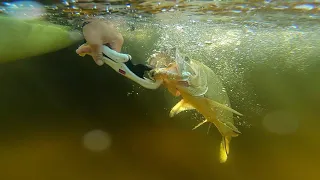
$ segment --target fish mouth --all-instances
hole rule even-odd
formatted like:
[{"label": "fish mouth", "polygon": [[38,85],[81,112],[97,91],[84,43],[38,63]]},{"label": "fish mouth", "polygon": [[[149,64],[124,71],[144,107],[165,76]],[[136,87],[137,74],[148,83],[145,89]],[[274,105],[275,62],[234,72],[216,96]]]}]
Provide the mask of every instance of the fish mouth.
[{"label": "fish mouth", "polygon": [[155,69],[150,70],[147,74],[149,79],[154,80],[152,81],[157,81],[155,80],[156,78],[155,77],[156,73]]}]

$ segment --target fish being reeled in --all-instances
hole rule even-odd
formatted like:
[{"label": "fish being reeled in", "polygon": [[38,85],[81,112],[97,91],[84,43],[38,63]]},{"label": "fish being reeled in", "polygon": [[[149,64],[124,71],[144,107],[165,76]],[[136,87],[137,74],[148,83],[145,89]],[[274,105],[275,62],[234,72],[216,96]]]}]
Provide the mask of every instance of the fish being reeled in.
[{"label": "fish being reeled in", "polygon": [[[175,96],[181,96],[182,100],[173,107],[170,112],[170,117],[172,117],[183,111],[190,110],[196,110],[204,116],[205,120],[193,128],[193,130],[207,122],[213,123],[222,135],[222,140],[220,146],[220,162],[225,162],[229,153],[229,145],[232,137],[235,137],[242,133],[234,126],[233,113],[241,116],[243,115],[229,107],[231,106],[227,95],[219,79],[210,68],[199,62],[194,60],[187,61],[186,59],[180,56],[179,52],[176,52],[176,56],[173,61],[173,62],[168,65],[160,67],[153,64],[156,67],[150,72],[150,76],[154,79],[160,79],[163,81],[163,85]],[[160,58],[165,59],[164,55],[160,53],[153,55],[151,61],[149,58],[149,64],[158,63]]]}]

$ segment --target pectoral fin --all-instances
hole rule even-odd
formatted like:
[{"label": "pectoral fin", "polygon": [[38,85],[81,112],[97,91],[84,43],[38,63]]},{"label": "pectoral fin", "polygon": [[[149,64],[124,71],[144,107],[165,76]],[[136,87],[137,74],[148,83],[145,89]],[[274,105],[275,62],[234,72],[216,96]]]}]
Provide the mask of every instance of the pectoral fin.
[{"label": "pectoral fin", "polygon": [[219,103],[215,101],[211,100],[207,98],[206,97],[207,102],[211,105],[217,107],[218,107],[231,112],[240,116],[244,116],[242,114],[231,108],[225,105]]},{"label": "pectoral fin", "polygon": [[177,114],[183,111],[190,110],[196,109],[192,106],[192,105],[186,102],[184,102],[186,101],[182,99],[182,100],[177,103],[171,110],[169,116],[172,117]]},{"label": "pectoral fin", "polygon": [[176,97],[180,96],[180,92],[175,88],[169,87],[167,87],[168,91],[174,96]]}]

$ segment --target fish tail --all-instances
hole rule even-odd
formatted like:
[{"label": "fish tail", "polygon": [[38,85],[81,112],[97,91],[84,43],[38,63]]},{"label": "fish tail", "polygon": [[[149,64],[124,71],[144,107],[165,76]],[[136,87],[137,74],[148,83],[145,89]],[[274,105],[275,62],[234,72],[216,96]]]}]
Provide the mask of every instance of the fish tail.
[{"label": "fish tail", "polygon": [[223,135],[222,140],[220,144],[220,163],[225,163],[228,157],[229,151],[229,146],[231,139],[231,137],[229,136],[224,136]]}]

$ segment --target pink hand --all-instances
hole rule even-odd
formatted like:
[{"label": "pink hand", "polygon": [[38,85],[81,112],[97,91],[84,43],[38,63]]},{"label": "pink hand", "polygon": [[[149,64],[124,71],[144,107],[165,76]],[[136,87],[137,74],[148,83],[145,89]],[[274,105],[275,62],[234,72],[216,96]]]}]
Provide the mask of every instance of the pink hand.
[{"label": "pink hand", "polygon": [[80,55],[81,56],[83,56],[87,54],[91,56],[92,56],[96,63],[96,64],[100,66],[103,65],[103,61],[101,60],[102,56],[99,60],[97,57],[97,54],[92,52],[94,51],[93,50],[91,46],[86,44],[84,44],[80,46],[76,51],[76,53]]},{"label": "pink hand", "polygon": [[76,51],[76,53],[80,55],[83,54],[89,54],[90,55],[92,51],[91,47],[89,45],[85,44],[81,45]]}]

